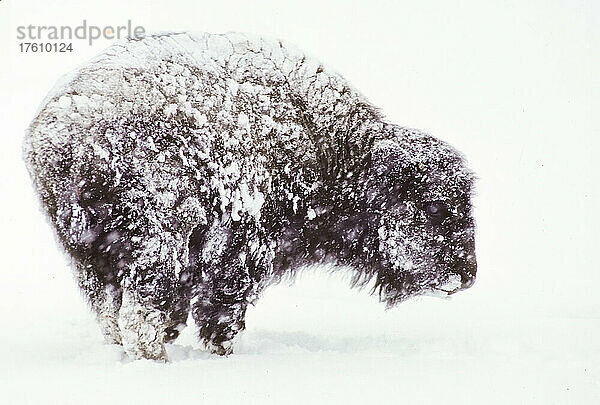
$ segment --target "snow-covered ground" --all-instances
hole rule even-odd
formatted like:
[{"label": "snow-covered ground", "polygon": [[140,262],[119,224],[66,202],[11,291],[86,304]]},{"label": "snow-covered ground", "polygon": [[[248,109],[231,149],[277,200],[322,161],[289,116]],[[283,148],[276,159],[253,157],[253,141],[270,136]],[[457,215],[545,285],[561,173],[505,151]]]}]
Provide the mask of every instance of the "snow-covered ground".
[{"label": "snow-covered ground", "polygon": [[[597,256],[600,194],[598,87],[599,5],[585,1],[482,4],[476,1],[457,4],[417,2],[349,7],[340,2],[284,4],[231,4],[173,1],[167,7],[161,2],[104,2],[98,5],[65,0],[59,8],[44,2],[15,2],[0,2],[0,54],[9,56],[9,63],[1,63],[0,233],[0,404],[163,403],[251,404],[326,403],[453,403],[600,404],[600,260]],[[82,301],[65,258],[55,245],[50,229],[41,215],[19,152],[23,131],[43,97],[60,74],[72,69],[109,44],[100,40],[93,48],[79,41],[72,55],[20,54],[15,30],[18,25],[80,24],[84,17],[99,25],[123,23],[129,18],[151,30],[190,29],[220,32],[231,29],[283,37],[333,66],[396,122],[424,129],[446,140],[465,153],[479,177],[476,207],[479,273],[475,286],[447,300],[423,297],[386,311],[366,290],[349,290],[344,273],[330,275],[317,267],[302,274],[293,287],[285,283],[272,287],[248,314],[246,332],[236,344],[236,354],[224,359],[206,354],[195,344],[193,324],[169,347],[170,364],[127,360],[120,348],[103,344],[99,329]]]},{"label": "snow-covered ground", "polygon": [[168,349],[172,362],[166,365],[145,361],[128,362],[119,346],[104,346],[97,326],[85,308],[67,273],[60,268],[37,276],[14,276],[2,281],[3,306],[0,315],[3,321],[1,374],[3,403],[153,403],[163,403],[181,399],[186,403],[399,403],[405,398],[410,403],[591,403],[598,400],[600,348],[597,332],[600,321],[597,315],[576,317],[520,309],[516,304],[505,306],[486,297],[484,281],[479,288],[447,302],[430,299],[407,303],[386,313],[376,300],[358,291],[347,290],[341,277],[318,276],[315,271],[301,278],[294,288],[281,285],[270,290],[248,316],[248,331],[238,343],[237,354],[225,359],[209,355],[197,348],[191,327]]}]

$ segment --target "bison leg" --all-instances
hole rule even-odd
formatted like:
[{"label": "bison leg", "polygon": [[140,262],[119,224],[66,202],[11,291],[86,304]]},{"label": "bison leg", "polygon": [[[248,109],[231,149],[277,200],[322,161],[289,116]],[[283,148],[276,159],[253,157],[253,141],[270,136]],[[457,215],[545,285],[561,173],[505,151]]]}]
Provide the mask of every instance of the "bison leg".
[{"label": "bison leg", "polygon": [[123,292],[123,303],[118,315],[118,324],[121,330],[123,346],[126,352],[130,358],[137,359],[143,358],[163,361],[167,361],[168,359],[164,344],[164,335],[165,329],[164,324],[165,318],[163,313],[144,302],[145,301],[136,289],[127,287]]},{"label": "bison leg", "polygon": [[132,359],[145,358],[164,361],[168,360],[164,344],[175,338],[174,332],[182,329],[185,324],[189,308],[189,299],[181,291],[177,269],[183,268],[178,253],[180,244],[175,233],[161,232],[156,235],[141,238],[142,242],[135,249],[132,254],[133,261],[126,266],[122,283],[122,302],[118,316],[118,323],[121,333],[124,349]]},{"label": "bison leg", "polygon": [[201,284],[197,291],[197,295],[192,305],[192,314],[199,329],[199,337],[206,347],[214,353],[221,355],[228,355],[232,353],[232,342],[234,338],[241,330],[245,329],[245,315],[249,296],[254,287],[247,270],[237,258],[234,260],[228,261],[221,266],[215,267],[211,266],[208,270],[203,272]]},{"label": "bison leg", "polygon": [[76,273],[79,286],[86,296],[95,314],[97,320],[99,324],[105,340],[109,344],[122,344],[121,335],[118,323],[118,315],[122,299],[121,288],[117,284],[104,282],[90,266],[78,263]]}]

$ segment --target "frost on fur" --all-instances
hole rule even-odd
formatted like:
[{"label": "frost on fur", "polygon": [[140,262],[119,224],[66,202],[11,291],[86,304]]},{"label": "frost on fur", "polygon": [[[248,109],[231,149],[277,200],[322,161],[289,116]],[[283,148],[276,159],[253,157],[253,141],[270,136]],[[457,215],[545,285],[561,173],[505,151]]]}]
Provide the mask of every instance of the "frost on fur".
[{"label": "frost on fur", "polygon": [[303,265],[327,261],[355,268],[354,285],[363,285],[375,278],[375,292],[390,306],[411,296],[432,292],[449,294],[472,285],[476,270],[474,231],[470,200],[473,177],[456,150],[425,133],[388,123],[374,106],[344,80],[318,62],[284,43],[240,34],[217,35],[180,33],[155,35],[117,43],[56,86],[29,127],[24,145],[24,156],[38,194],[62,244],[72,258],[81,289],[86,294],[109,342],[122,343],[130,356],[166,360],[165,343],[176,338],[191,312],[199,328],[200,339],[217,354],[231,354],[231,341],[244,326],[245,311],[265,287]]}]

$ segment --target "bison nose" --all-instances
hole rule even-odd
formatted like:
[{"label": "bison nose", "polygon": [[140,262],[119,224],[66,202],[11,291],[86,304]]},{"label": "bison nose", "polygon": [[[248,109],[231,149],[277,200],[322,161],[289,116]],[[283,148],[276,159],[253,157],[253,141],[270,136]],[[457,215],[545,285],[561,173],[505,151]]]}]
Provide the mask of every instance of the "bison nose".
[{"label": "bison nose", "polygon": [[469,288],[474,284],[475,280],[475,276],[470,276],[466,278],[461,275],[461,280],[462,284],[461,285],[461,289],[465,289]]},{"label": "bison nose", "polygon": [[473,265],[459,267],[456,272],[461,278],[461,289],[466,289],[470,287],[474,284],[476,277],[476,264],[471,264]]}]

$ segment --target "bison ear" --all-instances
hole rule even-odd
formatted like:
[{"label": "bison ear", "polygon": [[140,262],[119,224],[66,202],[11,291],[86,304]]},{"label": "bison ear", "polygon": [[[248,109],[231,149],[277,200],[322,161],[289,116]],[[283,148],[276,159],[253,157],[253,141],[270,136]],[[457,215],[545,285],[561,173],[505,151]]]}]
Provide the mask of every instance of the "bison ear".
[{"label": "bison ear", "polygon": [[392,205],[407,198],[414,198],[421,193],[424,185],[423,181],[427,174],[427,168],[418,162],[413,162],[397,144],[392,146],[386,145],[383,149],[380,145],[376,145],[373,151],[373,166],[372,170],[376,183],[386,202],[386,206]]},{"label": "bison ear", "polygon": [[420,170],[419,164],[412,161],[400,144],[394,140],[386,139],[385,140],[377,141],[372,148],[371,157],[372,155],[373,170],[375,174],[383,179],[387,179],[395,181],[402,178],[408,178],[416,176]]}]

